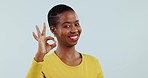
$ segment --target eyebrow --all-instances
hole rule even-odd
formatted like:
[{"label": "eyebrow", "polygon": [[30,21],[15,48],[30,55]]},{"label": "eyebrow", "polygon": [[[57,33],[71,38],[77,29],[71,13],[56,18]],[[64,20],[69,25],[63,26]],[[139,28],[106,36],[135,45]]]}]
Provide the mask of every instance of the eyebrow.
[{"label": "eyebrow", "polygon": [[74,21],[77,22],[79,22],[79,20]]},{"label": "eyebrow", "polygon": [[[69,22],[65,22],[62,24],[71,23]],[[74,21],[77,22],[79,22],[79,20]]]}]

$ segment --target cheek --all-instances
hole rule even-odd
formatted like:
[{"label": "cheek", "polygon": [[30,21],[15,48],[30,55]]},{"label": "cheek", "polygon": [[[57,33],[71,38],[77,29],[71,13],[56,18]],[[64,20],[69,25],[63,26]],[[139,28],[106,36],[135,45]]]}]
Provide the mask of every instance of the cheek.
[{"label": "cheek", "polygon": [[68,36],[66,35],[70,32],[67,30],[61,29],[59,33],[60,36]]},{"label": "cheek", "polygon": [[81,34],[82,31],[82,28],[80,27],[79,26],[78,30]]},{"label": "cheek", "polygon": [[59,38],[62,34],[62,30],[58,29],[57,31],[56,29],[56,34]]}]

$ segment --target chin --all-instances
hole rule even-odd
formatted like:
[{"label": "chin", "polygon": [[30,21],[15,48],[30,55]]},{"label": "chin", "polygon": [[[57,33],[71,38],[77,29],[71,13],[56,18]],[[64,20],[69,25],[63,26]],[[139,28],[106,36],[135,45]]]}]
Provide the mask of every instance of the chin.
[{"label": "chin", "polygon": [[68,47],[74,47],[77,43],[76,41],[75,43],[71,43],[66,46]]}]

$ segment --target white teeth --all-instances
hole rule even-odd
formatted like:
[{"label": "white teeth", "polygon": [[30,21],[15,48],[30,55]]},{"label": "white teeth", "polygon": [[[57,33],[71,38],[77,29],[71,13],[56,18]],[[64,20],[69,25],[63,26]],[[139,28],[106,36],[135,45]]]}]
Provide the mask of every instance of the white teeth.
[{"label": "white teeth", "polygon": [[73,37],[69,37],[72,39],[77,39],[78,36],[71,36]]}]

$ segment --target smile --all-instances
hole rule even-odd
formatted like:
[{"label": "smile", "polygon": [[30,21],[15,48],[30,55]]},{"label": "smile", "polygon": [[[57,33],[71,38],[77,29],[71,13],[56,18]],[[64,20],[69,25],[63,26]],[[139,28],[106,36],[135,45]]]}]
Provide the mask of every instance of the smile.
[{"label": "smile", "polygon": [[78,39],[78,35],[73,35],[68,37],[73,41],[77,41]]}]

